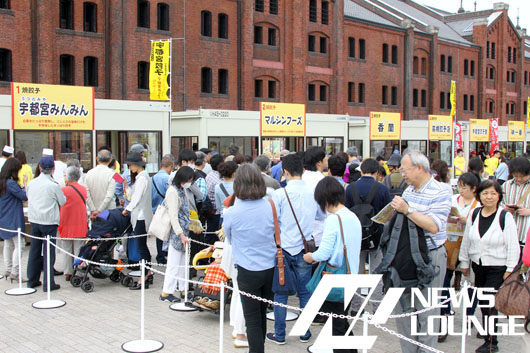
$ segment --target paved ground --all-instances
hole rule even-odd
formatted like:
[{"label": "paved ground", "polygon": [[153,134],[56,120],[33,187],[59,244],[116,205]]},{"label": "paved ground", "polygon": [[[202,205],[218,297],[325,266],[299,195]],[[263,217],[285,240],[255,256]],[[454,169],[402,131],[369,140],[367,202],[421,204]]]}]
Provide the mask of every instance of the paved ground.
[{"label": "paved ground", "polygon": [[[47,297],[40,287],[36,294],[18,297],[8,296],[2,292],[17,285],[5,280],[0,280],[0,326],[4,335],[0,342],[0,352],[120,352],[122,343],[140,338],[140,292],[129,290],[108,280],[96,280],[94,292],[87,294],[79,288],[74,288],[61,276],[56,281],[63,287],[59,290],[52,292],[52,298],[65,300],[68,304],[60,309],[46,310],[33,309],[31,304]],[[146,291],[145,338],[161,340],[165,346],[163,352],[185,352],[194,353],[219,351],[219,316],[205,312],[182,313],[168,309],[168,304],[158,300],[163,281],[162,276],[155,276],[154,285]],[[378,336],[375,346],[370,352],[383,353],[400,351],[398,339],[371,326],[368,332]],[[287,337],[287,345],[279,346],[267,341],[266,352],[305,352],[308,344],[299,343],[296,337]],[[500,337],[500,352],[519,353],[524,349],[522,339],[518,337]],[[227,317],[224,323],[223,347],[225,352],[246,352],[246,349],[235,349],[232,344],[229,322]],[[447,341],[437,347],[444,352],[460,352],[460,341],[458,337],[449,337]],[[472,337],[467,338],[466,352],[473,352],[483,341],[474,338],[474,332]],[[395,323],[390,319],[388,327],[395,330]],[[320,327],[312,327],[314,336],[320,331]],[[3,274],[3,259],[0,255],[0,266]],[[149,241],[151,249],[155,246],[152,237]],[[358,327],[354,330],[358,335],[363,327]],[[273,322],[269,321],[269,329],[273,330]],[[290,304],[297,305],[293,300]]]}]

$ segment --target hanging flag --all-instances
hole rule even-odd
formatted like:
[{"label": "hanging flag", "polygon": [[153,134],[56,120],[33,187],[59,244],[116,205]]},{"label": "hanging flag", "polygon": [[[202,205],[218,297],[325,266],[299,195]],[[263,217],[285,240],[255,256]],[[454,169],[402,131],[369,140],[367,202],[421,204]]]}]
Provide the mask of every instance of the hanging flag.
[{"label": "hanging flag", "polygon": [[169,100],[168,92],[169,88],[168,78],[170,73],[169,61],[170,51],[170,41],[153,41],[151,44],[149,79],[150,99],[153,100]]},{"label": "hanging flag", "polygon": [[455,150],[462,149],[463,149],[462,129],[462,125],[460,123],[456,123],[455,128]]},{"label": "hanging flag", "polygon": [[528,97],[527,100],[527,124],[529,123],[530,119],[530,97]]},{"label": "hanging flag", "polygon": [[494,151],[499,149],[498,136],[498,119],[491,119],[490,122],[490,156],[492,156],[494,152]]},{"label": "hanging flag", "polygon": [[451,108],[451,112],[450,114],[453,119],[454,119],[456,111],[456,83],[455,81],[451,81],[450,96]]}]

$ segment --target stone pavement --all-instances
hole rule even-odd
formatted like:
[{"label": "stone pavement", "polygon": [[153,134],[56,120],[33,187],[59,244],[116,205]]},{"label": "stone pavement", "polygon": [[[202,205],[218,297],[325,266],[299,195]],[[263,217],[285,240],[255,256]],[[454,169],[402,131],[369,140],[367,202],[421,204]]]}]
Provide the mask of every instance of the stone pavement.
[{"label": "stone pavement", "polygon": [[[122,343],[140,338],[140,292],[129,290],[107,279],[96,279],[94,292],[85,294],[80,288],[74,288],[64,280],[64,276],[60,276],[55,279],[61,286],[60,290],[52,292],[52,298],[61,299],[67,302],[66,306],[57,309],[45,310],[34,309],[31,304],[47,297],[40,286],[35,294],[17,297],[5,295],[4,291],[18,285],[4,279],[0,280],[0,326],[4,335],[0,342],[0,352],[120,352]],[[165,345],[163,351],[192,353],[219,352],[219,316],[206,312],[178,312],[170,310],[167,303],[159,301],[158,297],[162,287],[163,279],[161,275],[155,275],[154,285],[146,290],[145,315],[145,337],[162,341]],[[400,352],[400,348],[398,339],[371,326],[368,333],[379,336],[371,352],[376,353]],[[265,348],[267,352],[306,352],[307,343],[300,343],[297,337],[288,337],[286,345],[280,346],[267,341]],[[500,337],[500,351],[508,353],[522,353],[523,345],[521,337]],[[247,350],[233,348],[227,307],[227,315],[224,322],[224,333],[223,344],[225,352],[246,352]],[[438,349],[444,352],[460,353],[460,339],[456,337],[449,337],[446,342],[439,345]],[[467,338],[466,352],[473,352],[483,342],[473,336]],[[313,335],[310,344],[322,326],[312,326]],[[362,324],[358,323],[353,331],[359,335],[362,331]],[[149,241],[152,254],[156,254],[153,237]],[[25,272],[28,248],[24,252],[23,268]],[[394,320],[389,320],[387,327],[395,330]],[[268,321],[269,332],[273,330],[273,321]],[[0,255],[0,267],[3,274],[3,259]],[[457,330],[460,331],[460,320],[457,315]],[[293,298],[289,304],[296,305],[297,301]],[[292,327],[292,323],[288,323],[288,330]]]}]

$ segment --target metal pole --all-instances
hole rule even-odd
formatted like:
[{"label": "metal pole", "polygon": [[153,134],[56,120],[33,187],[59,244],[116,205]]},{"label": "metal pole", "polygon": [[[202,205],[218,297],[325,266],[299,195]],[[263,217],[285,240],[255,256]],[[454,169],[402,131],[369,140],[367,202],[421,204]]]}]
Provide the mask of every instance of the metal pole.
[{"label": "metal pole", "polygon": [[[185,294],[184,303],[187,303],[188,297],[189,277],[189,273],[190,269],[188,267],[186,267],[185,276],[185,288],[184,292]],[[187,243],[185,253],[186,261],[186,266],[187,266],[189,265],[190,249],[190,244],[188,241],[188,245]]]},{"label": "metal pole", "polygon": [[[461,353],[465,353],[466,351],[466,344],[467,324],[467,318],[466,313],[467,315],[465,302],[462,298],[462,334],[461,349]],[[464,286],[462,289],[462,295],[466,295],[467,297],[467,281],[464,282]]]},{"label": "metal pole", "polygon": [[144,341],[144,311],[145,291],[145,259],[142,259],[141,262],[141,341]]},{"label": "metal pole", "polygon": [[224,326],[224,312],[225,292],[225,286],[224,282],[221,282],[220,287],[220,319],[219,340],[219,353],[223,353],[223,346]]},{"label": "metal pole", "polygon": [[18,250],[18,264],[19,268],[18,272],[19,278],[19,288],[22,288],[22,269],[21,250],[21,229],[19,228],[17,228],[17,232]]},{"label": "metal pole", "polygon": [[50,267],[50,235],[47,235],[46,241],[47,257],[47,300],[50,301],[51,299],[51,289],[50,272],[51,274]]},{"label": "metal pole", "polygon": [[[366,312],[364,312],[363,315],[363,336],[368,336],[368,316]],[[367,349],[363,349],[363,353],[368,353],[368,351]]]}]

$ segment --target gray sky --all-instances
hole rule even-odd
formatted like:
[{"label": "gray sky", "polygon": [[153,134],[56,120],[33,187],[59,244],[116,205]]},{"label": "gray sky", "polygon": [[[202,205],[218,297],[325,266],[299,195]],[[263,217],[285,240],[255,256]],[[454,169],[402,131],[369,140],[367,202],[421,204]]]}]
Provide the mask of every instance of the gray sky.
[{"label": "gray sky", "polygon": [[[489,9],[493,8],[493,3],[502,2],[509,4],[509,16],[515,26],[517,23],[517,13],[519,8],[519,22],[521,27],[527,29],[527,34],[530,34],[530,0],[467,0],[463,0],[463,6],[466,11],[473,11],[475,1],[477,2],[476,9],[479,10]],[[460,6],[460,0],[413,0],[423,5],[432,6],[447,11],[456,13]]]}]

